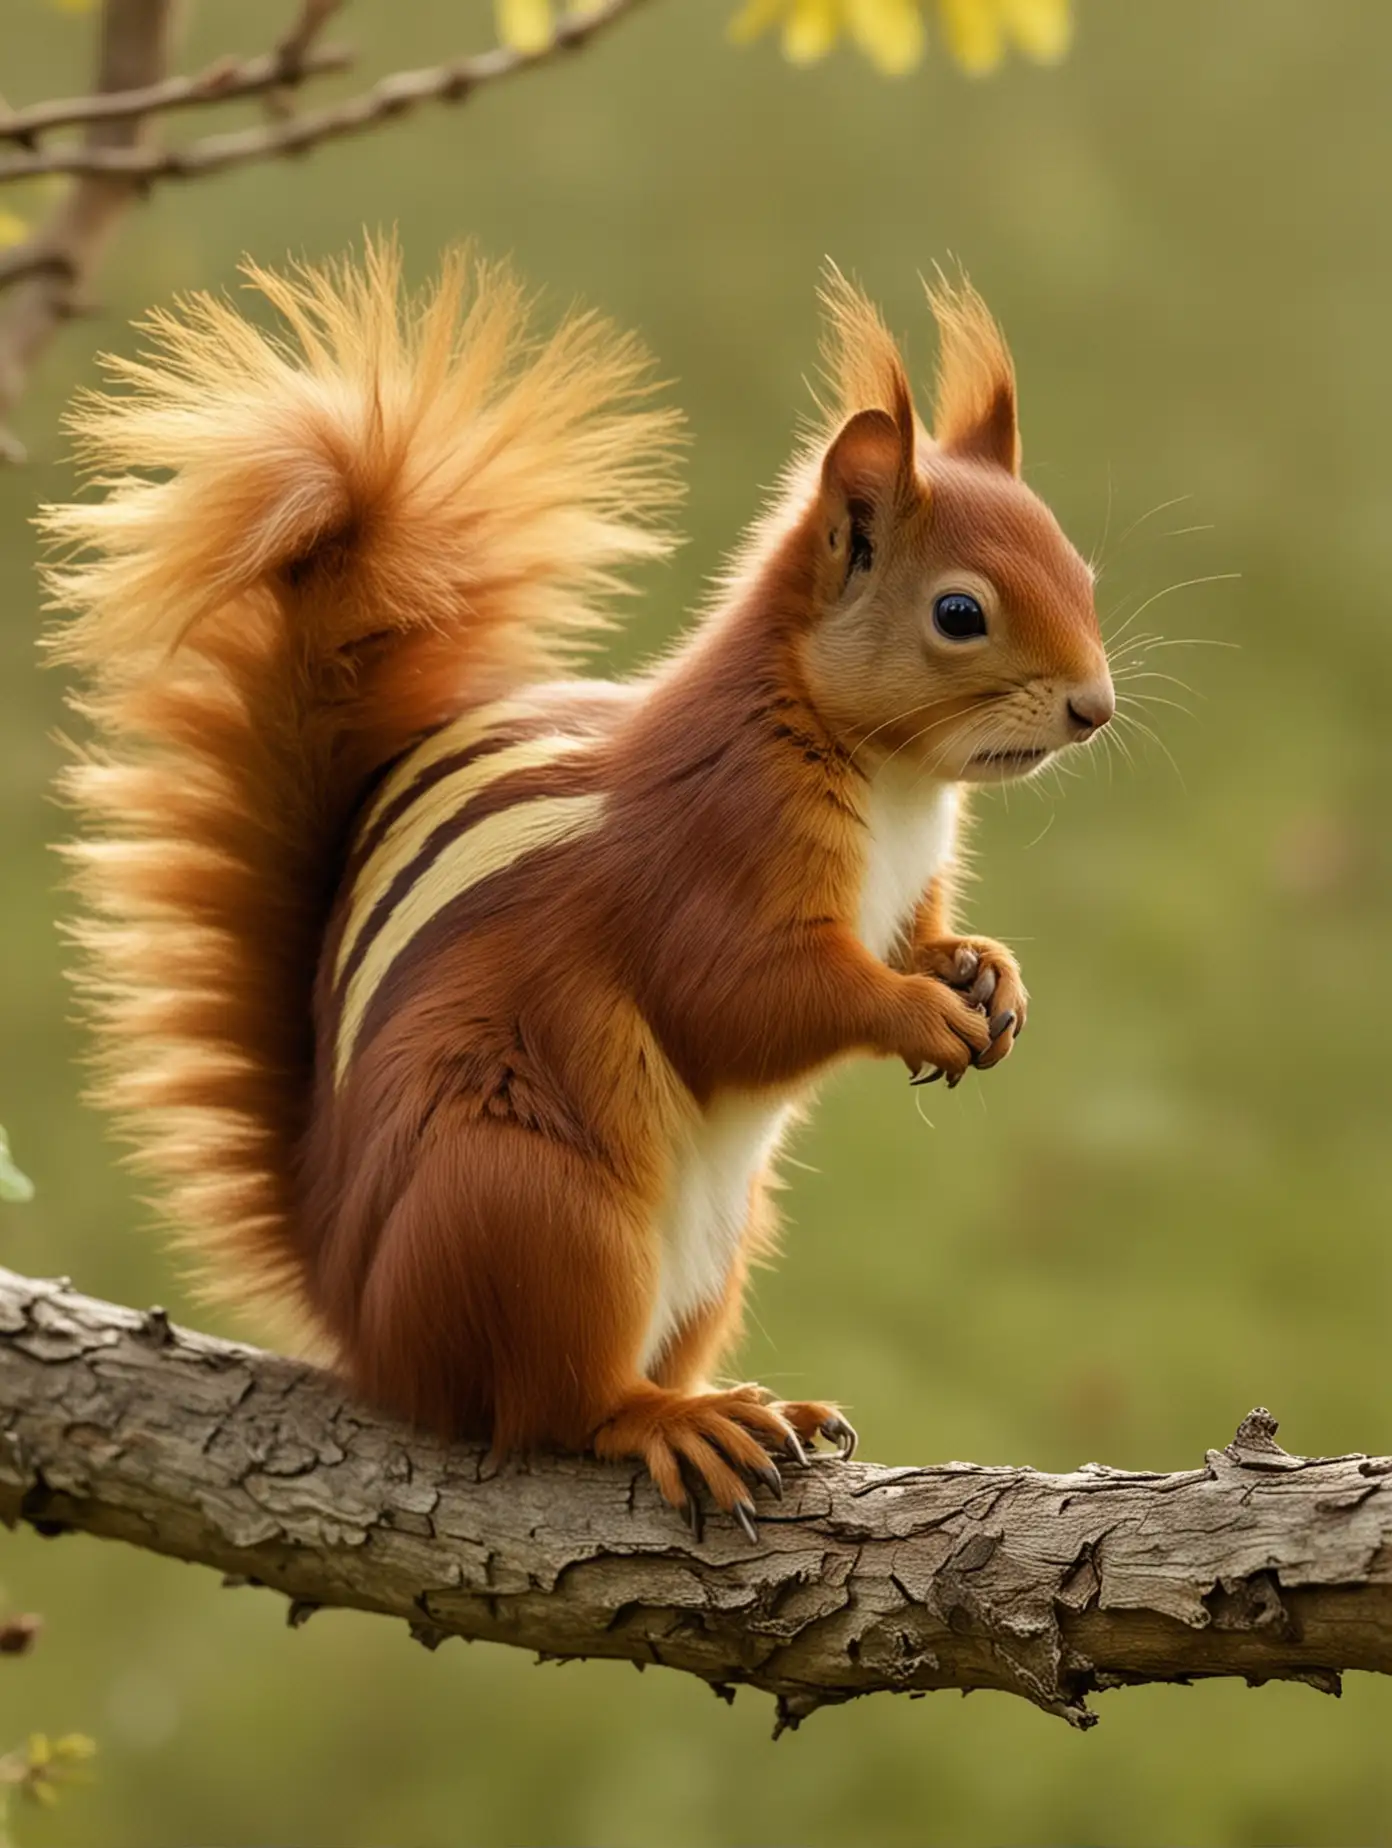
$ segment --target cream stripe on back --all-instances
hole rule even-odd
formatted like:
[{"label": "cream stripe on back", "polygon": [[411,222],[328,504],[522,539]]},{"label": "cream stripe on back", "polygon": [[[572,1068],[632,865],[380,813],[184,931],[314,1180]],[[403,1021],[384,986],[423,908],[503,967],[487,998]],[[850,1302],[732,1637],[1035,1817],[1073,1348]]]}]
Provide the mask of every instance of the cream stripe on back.
[{"label": "cream stripe on back", "polygon": [[429,737],[402,761],[383,784],[358,827],[359,838],[365,837],[389,806],[410,788],[420,775],[435,764],[484,740],[490,732],[508,723],[531,716],[531,708],[522,700],[508,700],[486,705],[464,714]]},{"label": "cream stripe on back", "polygon": [[414,883],[371,942],[344,995],[337,1036],[335,1083],[343,1082],[365,1014],[378,985],[402,950],[443,908],[474,885],[508,867],[527,854],[571,840],[599,826],[605,798],[600,793],[574,796],[533,798],[489,816],[450,841]]},{"label": "cream stripe on back", "polygon": [[[545,766],[585,746],[586,740],[574,736],[555,734],[505,747],[467,765],[426,789],[392,824],[358,873],[335,962],[334,979],[337,984],[371,915],[394,881],[422,852],[434,832],[456,816],[470,799],[511,773]],[[402,785],[403,790],[431,764],[477,740],[472,737],[461,744],[457,731],[448,751],[436,750],[436,739],[429,740],[430,757],[416,753],[400,768],[412,772]],[[363,827],[372,825],[370,815]]]}]

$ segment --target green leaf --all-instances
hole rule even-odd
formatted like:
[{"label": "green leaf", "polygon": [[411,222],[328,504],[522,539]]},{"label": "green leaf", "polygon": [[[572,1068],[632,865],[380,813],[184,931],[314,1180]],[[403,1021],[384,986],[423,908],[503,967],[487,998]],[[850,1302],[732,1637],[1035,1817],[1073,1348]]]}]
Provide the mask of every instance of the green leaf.
[{"label": "green leaf", "polygon": [[15,1203],[29,1202],[34,1196],[33,1184],[15,1165],[11,1157],[7,1138],[4,1129],[0,1127],[0,1201]]}]

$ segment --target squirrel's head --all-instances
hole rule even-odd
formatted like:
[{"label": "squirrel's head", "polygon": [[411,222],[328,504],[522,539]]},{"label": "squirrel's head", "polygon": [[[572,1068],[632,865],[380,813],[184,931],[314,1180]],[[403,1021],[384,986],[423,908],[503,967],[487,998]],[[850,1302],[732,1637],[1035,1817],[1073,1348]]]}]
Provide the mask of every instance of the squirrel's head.
[{"label": "squirrel's head", "polygon": [[838,401],[810,464],[810,501],[798,528],[798,547],[811,555],[815,607],[802,639],[803,663],[813,701],[842,735],[944,780],[1001,781],[1029,774],[1065,747],[1087,741],[1112,719],[1115,697],[1095,611],[1093,574],[1042,501],[1021,479],[1014,369],[1004,340],[980,297],[966,285],[929,290],[941,340],[932,434],[918,421],[899,350],[872,306],[835,270],[823,294],[831,321],[827,355]]}]

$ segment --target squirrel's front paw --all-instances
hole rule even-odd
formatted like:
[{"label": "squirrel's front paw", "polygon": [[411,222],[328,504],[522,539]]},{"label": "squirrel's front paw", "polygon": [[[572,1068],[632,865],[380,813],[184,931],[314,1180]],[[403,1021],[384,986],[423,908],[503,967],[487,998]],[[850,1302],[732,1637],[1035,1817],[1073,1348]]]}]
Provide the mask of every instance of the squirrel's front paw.
[{"label": "squirrel's front paw", "polygon": [[899,1049],[916,1085],[945,1077],[949,1088],[954,1088],[968,1069],[984,1060],[991,1050],[991,1024],[983,1010],[951,987],[925,976],[916,975],[906,978],[912,1009],[905,1037]]},{"label": "squirrel's front paw", "polygon": [[989,1018],[990,1046],[973,1061],[979,1069],[988,1069],[1006,1058],[1026,1023],[1028,998],[1016,957],[1005,945],[987,938],[944,938],[919,947],[916,957],[917,970],[942,982]]}]

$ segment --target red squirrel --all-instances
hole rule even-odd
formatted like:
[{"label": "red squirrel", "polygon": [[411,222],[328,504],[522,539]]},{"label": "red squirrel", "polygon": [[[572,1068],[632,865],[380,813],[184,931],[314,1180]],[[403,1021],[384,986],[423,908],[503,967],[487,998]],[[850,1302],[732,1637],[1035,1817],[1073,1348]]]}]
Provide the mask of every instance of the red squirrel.
[{"label": "red squirrel", "polygon": [[529,304],[510,274],[458,254],[424,296],[405,295],[395,247],[378,244],[360,262],[247,276],[284,322],[272,333],[204,294],[150,318],[151,353],[110,362],[122,389],[86,397],[70,420],[103,498],[46,510],[55,596],[74,613],[52,645],[87,676],[79,704],[99,738],[65,778],[92,831],[77,847],[86,985],[98,1022],[102,1085],[171,1216],[240,1302],[263,1293],[308,1315],[358,1392],[426,1428],[491,1441],[494,1455],[545,1443],[643,1463],[664,1498],[693,1515],[705,1497],[753,1534],[752,1490],[821,1438],[848,1455],[855,1435],[834,1404],[711,1383],[736,1335],[749,1266],[772,1246],[772,1165],[788,1122],[830,1065],[855,1052],[903,1060],[916,1082],[996,1067],[1026,1023],[1026,993],[1012,952],[952,924],[956,845],[966,788],[1023,777],[1108,724],[1115,705],[1088,566],[1021,476],[1014,367],[995,321],[966,282],[929,290],[941,342],[932,432],[917,418],[901,354],[874,307],[834,269],[826,284],[828,402],[698,624],[665,660],[619,683],[576,672],[623,567],[663,554],[677,420],[656,406],[642,349],[588,314],[537,341]]}]

